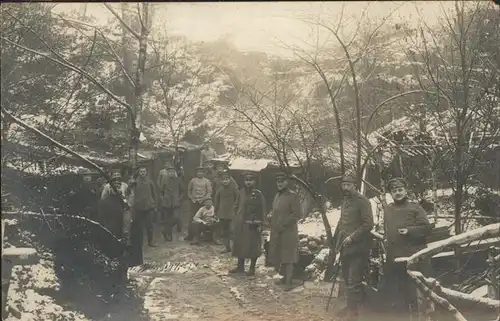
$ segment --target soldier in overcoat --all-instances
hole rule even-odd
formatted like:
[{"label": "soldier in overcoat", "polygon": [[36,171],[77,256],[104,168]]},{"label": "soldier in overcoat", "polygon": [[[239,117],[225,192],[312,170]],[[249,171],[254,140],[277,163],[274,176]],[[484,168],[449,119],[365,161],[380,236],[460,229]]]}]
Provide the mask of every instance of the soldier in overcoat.
[{"label": "soldier in overcoat", "polygon": [[231,252],[230,241],[231,223],[235,213],[235,208],[237,204],[238,190],[237,185],[231,184],[231,177],[228,171],[224,171],[221,175],[221,183],[215,194],[214,201],[215,211],[216,215],[219,220],[219,233],[222,239],[225,249],[223,253]]},{"label": "soldier in overcoat", "polygon": [[340,261],[342,269],[342,274],[347,290],[347,305],[338,315],[349,321],[357,320],[361,303],[363,298],[363,286],[362,281],[368,269],[369,252],[372,247],[372,237],[370,232],[374,226],[373,215],[371,205],[368,199],[356,191],[356,178],[350,175],[342,177],[341,188],[344,195],[343,202],[341,208],[341,215],[335,231],[334,239],[336,243],[336,253],[340,252]]},{"label": "soldier in overcoat", "polygon": [[134,180],[133,188],[135,195],[133,207],[134,218],[133,220],[143,226],[142,229],[145,228],[146,232],[148,245],[151,247],[155,247],[154,240],[154,236],[153,217],[154,217],[158,202],[158,196],[153,182],[148,175],[146,166],[142,166],[138,168],[138,177]]},{"label": "soldier in overcoat", "polygon": [[[122,238],[123,226],[123,217],[125,209],[122,199],[128,197],[128,185],[122,181],[121,171],[115,169],[111,174],[111,184],[110,183],[105,184],[101,196],[101,200],[99,210],[99,219],[102,224],[115,235],[119,238]],[[116,188],[116,190],[119,194],[114,193]],[[112,184],[115,188],[114,190],[111,185]]]},{"label": "soldier in overcoat", "polygon": [[245,259],[250,259],[251,263],[247,275],[251,276],[255,275],[255,271],[257,258],[261,255],[261,242],[262,244],[261,230],[265,217],[265,200],[261,191],[255,188],[256,179],[255,174],[251,172],[244,173],[245,186],[240,191],[238,195],[236,214],[233,220],[232,228],[233,242],[232,255],[238,259],[237,263],[237,267],[229,271],[229,273],[244,273]]},{"label": "soldier in overcoat", "polygon": [[[417,294],[417,290],[407,274],[406,267],[406,262],[395,262],[396,257],[403,258],[408,257],[426,247],[426,236],[432,231],[432,227],[428,219],[425,211],[419,204],[408,201],[407,183],[401,178],[395,178],[388,182],[388,187],[394,202],[388,205],[384,210],[384,222],[387,256],[387,261],[384,275],[388,278],[387,283],[392,291],[388,294],[393,296],[391,309],[395,309],[404,313],[410,313],[415,315],[418,313]],[[426,275],[432,274],[432,268],[429,260],[424,260],[416,268]]]},{"label": "soldier in overcoat", "polygon": [[157,181],[157,185],[159,189],[160,199],[160,211],[163,228],[163,235],[166,241],[172,241],[172,232],[174,226],[177,226],[177,232],[181,232],[182,224],[179,213],[182,205],[182,200],[184,191],[184,187],[181,179],[177,176],[175,167],[169,164],[164,169],[160,171]]},{"label": "soldier in overcoat", "polygon": [[269,259],[272,266],[279,270],[283,266],[284,277],[276,283],[281,284],[285,284],[286,290],[292,287],[293,265],[298,262],[299,255],[298,250],[299,240],[297,223],[302,216],[302,211],[298,195],[290,189],[290,183],[285,173],[278,173],[276,176],[278,191],[274,199],[272,207],[271,226],[271,231],[269,249]]}]

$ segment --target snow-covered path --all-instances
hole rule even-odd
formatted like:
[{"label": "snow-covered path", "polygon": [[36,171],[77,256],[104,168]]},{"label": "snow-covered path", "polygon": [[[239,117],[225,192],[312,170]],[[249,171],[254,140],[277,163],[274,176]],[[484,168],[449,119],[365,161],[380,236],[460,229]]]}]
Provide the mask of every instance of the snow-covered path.
[{"label": "snow-covered path", "polygon": [[146,248],[145,261],[158,263],[162,265],[176,266],[176,271],[164,273],[130,273],[133,278],[148,278],[149,284],[145,293],[145,307],[149,312],[152,321],[171,320],[202,320],[210,321],[239,320],[243,321],[264,320],[288,321],[301,320],[334,320],[334,311],[324,312],[330,284],[307,283],[288,293],[273,284],[274,271],[263,266],[263,258],[259,259],[256,277],[252,278],[244,276],[233,277],[227,275],[227,271],[234,266],[234,259],[227,254],[220,254],[221,246],[212,245],[192,246],[181,240],[168,243],[160,241],[157,248]]}]

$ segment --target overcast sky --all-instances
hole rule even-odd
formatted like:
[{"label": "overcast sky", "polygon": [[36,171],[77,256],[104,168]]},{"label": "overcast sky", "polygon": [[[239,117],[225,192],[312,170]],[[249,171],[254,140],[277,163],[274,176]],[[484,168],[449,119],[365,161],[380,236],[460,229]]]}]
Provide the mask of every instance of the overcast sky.
[{"label": "overcast sky", "polygon": [[[240,50],[253,50],[282,55],[287,53],[286,49],[279,48],[276,39],[295,45],[312,38],[310,26],[296,19],[308,15],[312,15],[335,20],[342,7],[342,2],[259,2],[227,3],[214,2],[212,3],[155,3],[155,19],[156,23],[164,22],[171,35],[184,35],[193,41],[211,41],[224,37],[229,37]],[[417,7],[430,25],[437,22],[442,13],[442,8],[449,9],[453,6],[455,2],[420,1],[414,2],[345,2],[344,17],[359,18],[364,8],[369,4],[368,19],[374,19],[384,17],[391,11],[401,6],[394,15],[394,19],[402,19],[414,23],[418,20]],[[102,4],[87,3],[86,8],[86,13],[95,17],[105,24],[110,15]],[[54,10],[58,12],[73,10],[83,10],[85,5],[80,3],[61,3]]]}]

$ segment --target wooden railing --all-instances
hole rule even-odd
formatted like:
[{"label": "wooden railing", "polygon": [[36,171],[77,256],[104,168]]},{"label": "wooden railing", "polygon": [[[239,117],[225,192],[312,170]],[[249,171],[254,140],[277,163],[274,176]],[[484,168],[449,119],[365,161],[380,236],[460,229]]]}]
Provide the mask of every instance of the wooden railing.
[{"label": "wooden railing", "polygon": [[[407,261],[407,273],[415,283],[424,296],[440,306],[452,314],[456,321],[467,321],[463,314],[453,305],[451,304],[449,300],[457,302],[467,302],[476,306],[495,311],[500,311],[500,300],[489,298],[480,298],[464,293],[442,287],[436,279],[424,277],[420,272],[415,270],[416,264],[435,255],[451,245],[460,246],[471,242],[500,236],[500,223],[492,224],[454,236],[448,238],[428,245],[428,247],[412,255],[408,258],[399,258],[399,261]],[[495,261],[496,257],[491,260]]]},{"label": "wooden railing", "polygon": [[1,228],[2,250],[1,254],[2,260],[2,319],[5,319],[10,312],[16,317],[20,319],[22,316],[21,312],[12,304],[8,303],[9,292],[12,270],[13,266],[18,265],[32,265],[38,263],[39,259],[36,249],[29,248],[5,247],[5,234],[7,226],[7,220],[1,219]]}]

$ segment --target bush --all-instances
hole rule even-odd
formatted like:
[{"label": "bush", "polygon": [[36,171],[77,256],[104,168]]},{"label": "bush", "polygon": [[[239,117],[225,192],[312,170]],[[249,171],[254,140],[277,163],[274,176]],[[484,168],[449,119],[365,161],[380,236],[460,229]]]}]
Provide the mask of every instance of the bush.
[{"label": "bush", "polygon": [[485,225],[500,221],[500,194],[496,193],[489,189],[483,188],[479,188],[476,193],[476,198],[474,202],[474,209],[478,211],[480,216],[484,216],[491,217],[493,220],[484,219],[478,220],[478,224]]}]

